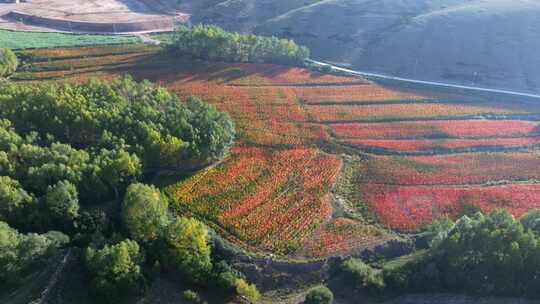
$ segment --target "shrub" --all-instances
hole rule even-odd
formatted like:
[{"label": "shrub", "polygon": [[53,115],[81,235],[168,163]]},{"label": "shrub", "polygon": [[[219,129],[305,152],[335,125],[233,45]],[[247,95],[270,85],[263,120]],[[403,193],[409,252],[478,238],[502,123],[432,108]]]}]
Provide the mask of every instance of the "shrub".
[{"label": "shrub", "polygon": [[356,287],[363,288],[368,290],[372,292],[377,292],[383,289],[385,286],[384,280],[381,271],[376,271],[371,267],[360,260],[352,258],[344,262],[341,268],[343,273],[353,282],[355,283]]},{"label": "shrub", "polygon": [[331,290],[324,286],[321,286],[311,290],[307,295],[304,303],[307,304],[331,304],[333,301],[333,294]]},{"label": "shrub", "polygon": [[253,302],[257,302],[260,298],[260,294],[255,285],[253,284],[249,284],[243,279],[237,279],[236,282],[236,291],[239,295],[244,297]]},{"label": "shrub", "polygon": [[190,302],[194,303],[198,303],[200,302],[200,298],[198,294],[194,291],[188,289],[183,292],[183,295],[184,299]]},{"label": "shrub", "polygon": [[8,49],[0,49],[0,77],[5,77],[10,75],[16,71],[18,66],[18,60],[14,52]]}]

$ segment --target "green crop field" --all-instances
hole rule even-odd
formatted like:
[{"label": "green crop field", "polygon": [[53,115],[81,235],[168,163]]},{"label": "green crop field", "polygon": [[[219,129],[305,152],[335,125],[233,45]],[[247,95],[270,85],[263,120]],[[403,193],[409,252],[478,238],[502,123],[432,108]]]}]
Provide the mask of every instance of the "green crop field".
[{"label": "green crop field", "polygon": [[140,42],[140,38],[133,36],[95,35],[97,34],[77,34],[57,33],[35,32],[29,32],[5,30],[0,30],[0,47],[14,49],[37,48],[60,47],[82,46],[104,44],[115,44]]}]

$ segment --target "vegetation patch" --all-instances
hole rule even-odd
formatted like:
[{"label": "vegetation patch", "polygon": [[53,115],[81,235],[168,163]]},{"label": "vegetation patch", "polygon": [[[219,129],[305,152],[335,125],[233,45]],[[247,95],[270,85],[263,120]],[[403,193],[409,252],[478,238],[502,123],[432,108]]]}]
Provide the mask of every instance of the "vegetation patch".
[{"label": "vegetation patch", "polygon": [[91,45],[110,44],[118,44],[135,43],[140,42],[140,38],[133,36],[104,35],[82,34],[55,33],[51,32],[29,32],[5,30],[0,29],[0,45],[5,48],[12,49],[44,48],[65,47],[71,47]]}]

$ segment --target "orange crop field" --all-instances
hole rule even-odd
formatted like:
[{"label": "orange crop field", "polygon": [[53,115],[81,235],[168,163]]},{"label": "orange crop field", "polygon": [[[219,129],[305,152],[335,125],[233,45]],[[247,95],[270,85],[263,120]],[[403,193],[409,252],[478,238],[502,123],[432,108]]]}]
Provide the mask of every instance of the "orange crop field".
[{"label": "orange crop field", "polygon": [[249,240],[249,244],[278,251],[288,251],[298,246],[300,241],[324,221],[330,218],[331,210],[329,193],[340,169],[340,161],[335,156],[327,155],[316,150],[306,149],[297,149],[272,152],[267,150],[249,147],[239,147],[234,150],[232,155],[222,165],[203,171],[180,183],[172,186],[168,189],[175,202],[174,208],[187,211],[197,216],[212,220],[223,229],[240,239]]},{"label": "orange crop field", "polygon": [[383,123],[367,123],[335,124],[331,126],[332,131],[336,137],[344,138],[365,139],[408,139],[431,138],[499,138],[523,136],[528,136],[540,134],[540,128],[537,122],[518,120],[444,120],[442,121],[410,121]]}]

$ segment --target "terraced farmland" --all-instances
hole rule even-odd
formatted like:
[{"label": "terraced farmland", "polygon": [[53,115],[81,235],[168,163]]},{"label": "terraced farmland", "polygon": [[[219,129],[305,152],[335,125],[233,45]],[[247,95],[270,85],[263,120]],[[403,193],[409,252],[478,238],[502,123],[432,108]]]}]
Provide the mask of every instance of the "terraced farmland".
[{"label": "terraced farmland", "polygon": [[29,59],[14,79],[29,82],[52,81],[80,81],[95,77],[108,79],[126,74],[156,82],[183,96],[197,95],[230,114],[235,122],[238,136],[236,149],[223,162],[170,185],[165,189],[174,199],[174,211],[199,217],[236,242],[255,249],[306,256],[323,256],[351,252],[395,237],[391,230],[414,231],[435,218],[444,215],[452,216],[504,207],[519,216],[531,208],[540,207],[540,107],[527,101],[492,99],[488,97],[472,97],[383,86],[353,77],[325,75],[303,69],[271,65],[207,63],[166,57],[157,46],[128,45],[85,48],[32,50],[19,53]]}]

